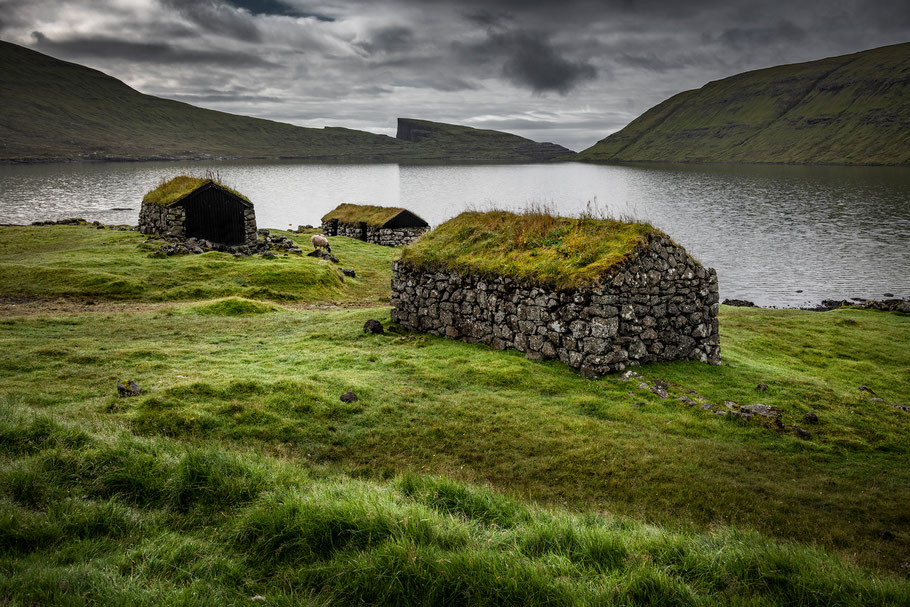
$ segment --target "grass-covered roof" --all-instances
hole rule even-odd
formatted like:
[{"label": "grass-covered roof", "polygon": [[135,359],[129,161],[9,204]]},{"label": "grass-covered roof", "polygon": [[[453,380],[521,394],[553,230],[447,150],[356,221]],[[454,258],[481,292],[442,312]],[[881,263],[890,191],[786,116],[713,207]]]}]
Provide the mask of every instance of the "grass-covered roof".
[{"label": "grass-covered roof", "polygon": [[597,285],[609,272],[610,268],[625,259],[647,236],[658,231],[648,224],[587,217],[577,218],[556,217],[546,212],[533,211],[519,214],[503,211],[465,212],[439,226],[403,250],[401,259],[408,264],[429,269],[449,269],[488,276],[505,276],[562,289]]},{"label": "grass-covered roof", "polygon": [[368,225],[373,226],[382,226],[406,209],[395,207],[385,207],[379,206],[345,203],[340,205],[322,217],[322,221],[327,221],[331,219],[337,219],[343,223],[355,223],[364,222]]},{"label": "grass-covered roof", "polygon": [[181,175],[173,178],[167,181],[163,181],[159,186],[147,193],[144,197],[142,202],[156,204],[162,206],[168,205],[176,201],[199,188],[209,183],[213,183],[227,190],[248,202],[251,202],[247,197],[213,179],[205,177],[194,177],[185,175]]}]

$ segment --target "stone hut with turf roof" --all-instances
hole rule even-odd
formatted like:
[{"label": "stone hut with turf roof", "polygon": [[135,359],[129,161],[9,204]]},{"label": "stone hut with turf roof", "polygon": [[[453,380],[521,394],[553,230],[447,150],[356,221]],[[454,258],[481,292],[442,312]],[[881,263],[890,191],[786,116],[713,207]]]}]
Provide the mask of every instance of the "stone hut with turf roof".
[{"label": "stone hut with turf roof", "polygon": [[139,230],[145,234],[153,234],[177,240],[195,238],[226,246],[257,246],[257,231],[254,207],[250,200],[241,194],[211,179],[179,176],[160,185],[146,194],[142,202],[139,220]]},{"label": "stone hut with turf roof", "polygon": [[322,218],[322,232],[327,236],[346,236],[374,244],[389,246],[409,245],[430,229],[427,222],[412,212],[402,208],[352,204],[341,204]]},{"label": "stone hut with turf roof", "polygon": [[701,265],[662,232],[646,224],[587,218],[563,218],[537,213],[516,214],[498,211],[485,213],[465,212],[435,229],[418,242],[405,248],[392,270],[392,320],[409,330],[524,352],[529,360],[558,359],[591,378],[651,361],[694,360],[719,365],[718,286],[716,272]]}]

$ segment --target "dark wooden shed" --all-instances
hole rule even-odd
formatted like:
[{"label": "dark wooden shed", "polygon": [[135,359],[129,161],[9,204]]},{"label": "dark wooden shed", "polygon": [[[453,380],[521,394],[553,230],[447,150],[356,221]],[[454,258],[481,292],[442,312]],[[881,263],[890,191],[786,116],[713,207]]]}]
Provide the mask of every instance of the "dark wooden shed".
[{"label": "dark wooden shed", "polygon": [[163,184],[144,197],[140,214],[140,232],[178,238],[191,238],[204,239],[214,243],[230,246],[255,245],[257,240],[254,206],[245,196],[210,179],[201,179],[181,176]]}]

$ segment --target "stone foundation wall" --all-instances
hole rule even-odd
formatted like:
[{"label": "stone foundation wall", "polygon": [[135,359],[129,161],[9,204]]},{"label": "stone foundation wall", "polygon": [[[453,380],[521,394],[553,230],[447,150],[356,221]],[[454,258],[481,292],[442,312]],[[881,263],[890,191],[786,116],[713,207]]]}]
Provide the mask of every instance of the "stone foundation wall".
[{"label": "stone foundation wall", "polygon": [[153,234],[176,239],[185,239],[185,213],[182,207],[167,207],[151,203],[142,202],[139,219],[139,231],[144,234]]},{"label": "stone foundation wall", "polygon": [[375,231],[377,232],[375,241],[370,240],[370,242],[386,246],[402,246],[407,245],[417,240],[420,236],[429,231],[430,227],[414,227],[410,228],[381,228]]},{"label": "stone foundation wall", "polygon": [[716,272],[690,259],[685,251],[663,236],[653,235],[646,246],[620,266],[604,287],[563,291],[523,284],[506,277],[490,279],[448,271],[423,271],[398,261],[393,268],[392,291],[392,320],[413,331],[421,331],[473,343],[483,343],[499,349],[513,349],[525,352],[529,359],[557,359],[581,371],[584,376],[594,377],[646,362],[689,359],[715,364],[721,362],[718,329],[718,286]]},{"label": "stone foundation wall", "polygon": [[258,234],[255,216],[255,211],[253,207],[244,208],[244,221],[246,246],[256,246],[258,241]]},{"label": "stone foundation wall", "polygon": [[[429,229],[428,227],[398,228],[379,228],[371,226],[366,226],[366,239],[363,238],[363,231],[359,224],[343,223],[338,222],[336,236],[344,236],[383,246],[402,246],[412,243]],[[327,221],[322,223],[322,232],[327,235],[333,233],[333,222]]]}]

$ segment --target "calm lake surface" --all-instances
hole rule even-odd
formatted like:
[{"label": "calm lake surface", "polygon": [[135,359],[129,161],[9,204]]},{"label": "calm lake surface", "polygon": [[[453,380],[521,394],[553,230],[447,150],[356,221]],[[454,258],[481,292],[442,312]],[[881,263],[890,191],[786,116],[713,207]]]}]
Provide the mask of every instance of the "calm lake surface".
[{"label": "calm lake surface", "polygon": [[721,297],[751,299],[760,305],[798,306],[828,298],[881,298],[887,293],[910,298],[910,168],[649,165],[645,166],[600,166],[583,164],[451,166],[335,165],[238,161],[210,163],[125,163],[0,166],[0,223],[23,223],[76,216],[108,223],[137,223],[141,197],[162,180],[183,172],[217,171],[224,182],[247,195],[255,204],[259,227],[286,228],[305,224],[317,225],[321,216],[342,201],[408,207],[434,226],[468,208],[524,208],[533,204],[544,204],[566,215],[578,214],[591,202],[605,213],[647,221],[663,230],[706,265],[718,269]]}]

